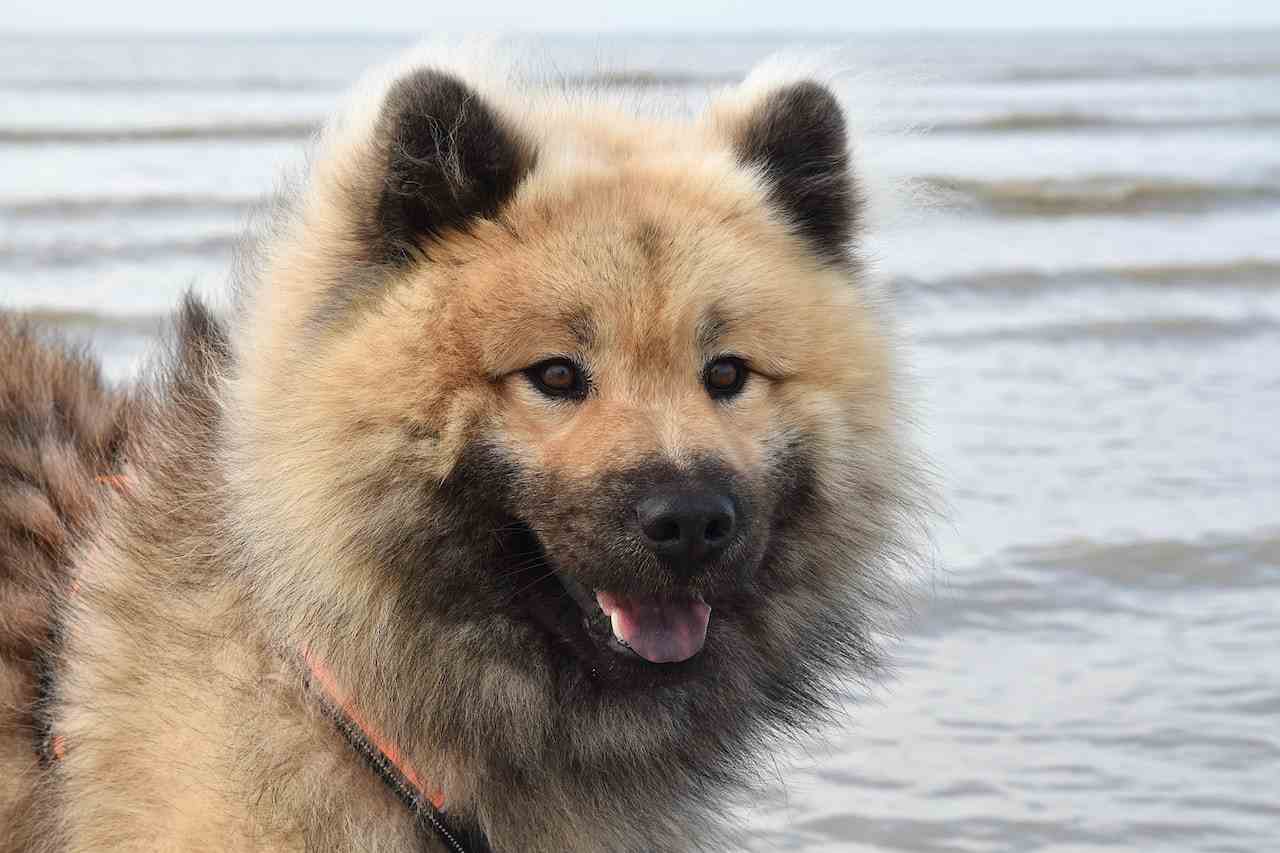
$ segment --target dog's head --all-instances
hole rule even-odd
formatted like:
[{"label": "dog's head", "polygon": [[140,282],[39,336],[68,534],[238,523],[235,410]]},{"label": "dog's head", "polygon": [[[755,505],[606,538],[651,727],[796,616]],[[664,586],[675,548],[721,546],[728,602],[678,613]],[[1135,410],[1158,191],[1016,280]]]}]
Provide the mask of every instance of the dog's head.
[{"label": "dog's head", "polygon": [[391,86],[366,134],[338,126],[282,236],[264,256],[264,280],[250,296],[236,399],[249,426],[236,439],[236,481],[250,541],[263,541],[257,585],[288,631],[322,647],[379,702],[415,704],[403,725],[424,721],[458,753],[502,746],[511,762],[535,765],[558,743],[586,777],[660,757],[686,787],[695,769],[723,775],[761,731],[806,719],[829,696],[833,675],[872,667],[874,622],[899,545],[911,474],[901,453],[890,332],[867,296],[855,243],[861,206],[841,108],[829,89],[808,79],[730,92],[693,123],[646,118],[554,94],[532,104],[511,93],[481,91],[451,73],[427,68],[402,76]]}]

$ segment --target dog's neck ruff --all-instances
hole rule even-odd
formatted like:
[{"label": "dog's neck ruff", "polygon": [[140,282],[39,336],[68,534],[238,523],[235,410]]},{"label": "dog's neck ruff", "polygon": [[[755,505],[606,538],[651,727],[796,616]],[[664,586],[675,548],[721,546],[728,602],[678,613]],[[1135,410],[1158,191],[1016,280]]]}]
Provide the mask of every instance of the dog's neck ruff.
[{"label": "dog's neck ruff", "polygon": [[[485,837],[480,831],[465,832],[451,823],[444,813],[445,797],[441,787],[428,785],[406,757],[384,736],[362,716],[345,694],[329,667],[305,646],[300,652],[306,683],[346,741],[413,816],[419,830],[424,836],[437,838],[450,853],[493,853]],[[67,749],[66,739],[53,731],[51,724],[43,720],[37,731],[37,753],[46,765],[63,760]],[[127,474],[111,473],[95,477],[95,482],[121,492],[126,492],[133,482]],[[52,669],[41,677],[42,706],[52,692]],[[78,593],[79,585],[73,578],[68,590],[69,597]]]},{"label": "dog's neck ruff", "polygon": [[374,726],[369,723],[345,696],[332,672],[322,660],[304,648],[302,654],[307,684],[346,741],[413,816],[419,829],[423,834],[437,838],[450,853],[492,853],[482,834],[476,832],[466,833],[451,824],[444,813],[445,797],[442,788],[426,783],[408,759]]}]

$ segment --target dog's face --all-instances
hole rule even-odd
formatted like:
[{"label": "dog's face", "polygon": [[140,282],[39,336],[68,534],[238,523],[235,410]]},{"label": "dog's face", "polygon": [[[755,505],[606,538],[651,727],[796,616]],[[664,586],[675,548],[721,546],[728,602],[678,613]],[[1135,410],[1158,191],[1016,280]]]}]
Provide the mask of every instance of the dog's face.
[{"label": "dog's face", "polygon": [[442,338],[466,343],[444,388],[467,389],[469,434],[457,440],[462,465],[447,476],[476,483],[499,504],[512,596],[565,654],[564,666],[586,668],[619,689],[687,678],[713,678],[720,657],[751,655],[750,621],[761,611],[761,597],[823,569],[831,555],[816,553],[791,566],[778,555],[821,545],[810,541],[833,467],[841,472],[850,462],[839,457],[853,432],[882,416],[885,364],[847,279],[823,263],[769,211],[679,169],[656,165],[622,174],[571,180],[527,203],[517,197],[506,210],[512,230],[476,228],[488,251],[452,268],[453,303],[440,309],[449,320]]},{"label": "dog's face", "polygon": [[[753,732],[806,719],[829,693],[831,673],[869,666],[871,614],[897,539],[903,482],[887,335],[866,299],[851,246],[858,208],[839,106],[825,88],[800,82],[717,108],[697,124],[681,126],[563,112],[534,127],[516,121],[446,74],[419,71],[391,89],[371,142],[317,174],[329,194],[304,206],[294,247],[274,258],[272,286],[256,297],[240,399],[256,427],[241,447],[258,479],[281,482],[252,504],[253,515],[277,527],[301,575],[264,576],[259,583],[293,629],[321,641],[354,679],[369,666],[384,685],[405,682],[398,703],[429,709],[460,704],[436,731],[470,732],[479,716],[491,721],[461,748],[482,749],[486,737],[529,755],[571,730],[577,771],[601,768],[622,748],[724,767]],[[364,647],[332,639],[353,626],[371,626]],[[600,733],[608,715],[629,733],[623,740]],[[432,683],[414,683],[414,661],[432,669]],[[469,685],[456,701],[435,680]],[[391,635],[406,663],[386,659]],[[674,738],[703,739],[673,753]]]}]

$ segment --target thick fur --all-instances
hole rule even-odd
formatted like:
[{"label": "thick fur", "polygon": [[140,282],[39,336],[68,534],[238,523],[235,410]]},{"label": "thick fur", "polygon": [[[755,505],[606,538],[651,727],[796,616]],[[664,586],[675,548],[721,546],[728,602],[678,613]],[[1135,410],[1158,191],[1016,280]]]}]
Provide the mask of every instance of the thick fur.
[{"label": "thick fur", "polygon": [[18,839],[20,822],[31,812],[36,756],[33,746],[43,735],[39,690],[47,680],[54,639],[53,604],[69,581],[70,552],[92,531],[106,487],[98,478],[111,475],[117,466],[125,432],[126,399],[105,385],[95,365],[82,353],[53,342],[20,321],[0,316],[0,828],[0,850],[25,849]]},{"label": "thick fur", "polygon": [[[434,60],[394,74],[326,128],[302,188],[285,200],[245,264],[246,280],[226,326],[193,301],[183,309],[166,366],[130,403],[126,444],[109,452],[117,403],[83,364],[19,338],[30,354],[4,360],[6,404],[62,412],[77,393],[93,418],[19,420],[3,449],[4,476],[6,620],[19,619],[10,702],[29,729],[34,653],[50,634],[47,608],[57,601],[50,725],[67,743],[65,758],[40,772],[15,739],[0,760],[17,763],[24,781],[5,803],[36,800],[16,832],[18,850],[184,849],[413,850],[426,844],[403,809],[340,738],[308,692],[297,661],[303,649],[325,661],[363,714],[447,794],[449,816],[502,851],[650,851],[716,847],[728,799],[754,784],[764,752],[825,717],[847,684],[879,672],[878,639],[919,511],[914,469],[904,448],[890,329],[865,290],[855,242],[860,203],[838,101],[809,79],[764,81],[724,95],[698,120],[647,116],[550,87],[513,86]],[[595,643],[571,595],[575,587],[641,594],[702,594],[713,610],[705,649],[684,664],[649,665]],[[627,520],[647,488],[696,480],[732,493],[742,523],[725,555],[692,574],[673,573],[639,544]],[[61,493],[10,461],[25,444],[76,447],[67,493],[90,495],[86,509],[47,509]],[[562,355],[583,364],[592,388],[581,402],[546,399],[525,376],[526,367]],[[745,358],[753,373],[733,400],[712,400],[700,380],[705,363],[727,353]],[[128,487],[104,492],[92,478],[105,467],[120,471]],[[45,524],[61,538],[15,551]]]}]

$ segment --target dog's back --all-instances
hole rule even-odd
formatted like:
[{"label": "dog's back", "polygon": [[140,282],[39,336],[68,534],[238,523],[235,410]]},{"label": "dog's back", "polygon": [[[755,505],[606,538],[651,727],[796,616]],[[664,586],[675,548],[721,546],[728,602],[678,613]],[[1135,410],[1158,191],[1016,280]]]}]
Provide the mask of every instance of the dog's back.
[{"label": "dog's back", "polygon": [[86,355],[40,334],[21,319],[0,316],[0,828],[0,850],[25,849],[23,823],[31,811],[29,802],[41,733],[38,717],[44,667],[53,641],[55,600],[66,584],[71,551],[92,525],[105,488],[109,490],[124,435],[125,397],[105,384],[95,364]]}]

